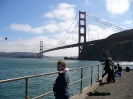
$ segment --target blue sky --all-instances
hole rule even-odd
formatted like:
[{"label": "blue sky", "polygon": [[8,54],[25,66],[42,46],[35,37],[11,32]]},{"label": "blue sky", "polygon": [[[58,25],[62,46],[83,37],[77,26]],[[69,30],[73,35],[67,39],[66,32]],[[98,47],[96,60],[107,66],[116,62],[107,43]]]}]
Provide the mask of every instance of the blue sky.
[{"label": "blue sky", "polygon": [[[66,32],[79,10],[84,11],[86,11],[96,17],[111,23],[117,26],[122,27],[128,29],[132,29],[133,27],[133,13],[132,15],[133,9],[133,0],[0,0],[0,47],[0,51],[13,52],[39,52],[39,41],[42,40],[47,48],[51,48],[56,45]],[[76,48],[70,48],[72,49],[68,49],[50,52],[43,55],[54,56],[74,56],[78,55],[78,49]],[[75,32],[73,35],[74,42],[77,42],[78,37],[76,36],[79,35]],[[94,29],[98,29],[100,27],[93,27],[95,26],[91,27]],[[8,37],[8,40],[4,40],[5,37]],[[91,35],[88,37],[91,38]]]}]

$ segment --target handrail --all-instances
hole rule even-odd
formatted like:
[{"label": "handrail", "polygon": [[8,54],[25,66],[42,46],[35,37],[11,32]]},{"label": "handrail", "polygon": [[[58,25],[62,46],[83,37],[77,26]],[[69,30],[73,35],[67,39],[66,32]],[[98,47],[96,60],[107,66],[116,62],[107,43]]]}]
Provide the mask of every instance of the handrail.
[{"label": "handrail", "polygon": [[[80,85],[80,93],[81,93],[83,88],[82,87],[82,81],[86,79],[91,77],[91,86],[92,84],[92,77],[97,74],[98,74],[98,80],[99,78],[99,73],[102,72],[103,74],[103,70],[99,71],[99,66],[102,64],[97,64],[99,65],[90,66],[86,66],[78,68],[71,69],[68,71],[81,70],[81,79],[78,80],[69,84],[69,86],[70,86],[79,82],[81,82]],[[0,80],[0,83],[4,83],[18,80],[25,79],[25,99],[29,99],[28,94],[28,79],[31,78],[43,76],[52,75],[52,74],[56,74],[59,72],[49,72],[51,73],[47,73],[35,75],[27,76],[15,78],[3,80]],[[91,68],[91,75],[88,76],[83,78],[83,69],[85,69],[86,68]],[[33,98],[31,99],[38,99],[45,96],[50,94],[54,92],[52,91],[46,93]],[[93,74],[93,67],[96,67],[94,66],[98,66],[98,68],[97,72]],[[103,69],[103,64],[102,67]]]},{"label": "handrail", "polygon": [[0,83],[13,81],[18,80],[29,78],[40,77],[41,76],[45,76],[53,74],[57,74],[59,72],[51,72],[49,73],[41,74],[28,76],[21,77],[9,79],[4,80],[0,80]]},{"label": "handrail", "polygon": [[[97,74],[101,72],[96,72],[96,73],[90,76],[84,77],[86,78],[81,79],[69,84],[69,86],[70,86],[84,80],[91,77],[92,76],[96,75]],[[50,94],[54,92],[53,91],[49,91],[51,92],[48,92],[39,96],[38,96],[34,98],[31,99],[38,99],[42,97]],[[103,70],[102,69],[102,71],[103,71]]]},{"label": "handrail", "polygon": [[[19,80],[28,78],[32,78],[36,77],[45,76],[53,74],[57,74],[59,72],[51,72],[49,73],[40,74],[36,75],[26,76],[15,78],[3,80],[0,80],[0,83],[9,82]],[[83,68],[83,69],[86,68],[90,68],[92,66],[85,66],[83,67],[71,69],[69,71],[79,70]],[[97,66],[96,64],[95,66]]]},{"label": "handrail", "polygon": [[38,96],[34,98],[31,99],[38,99],[45,96],[50,94],[54,92],[53,91],[49,91],[51,92],[48,92],[39,96]]}]

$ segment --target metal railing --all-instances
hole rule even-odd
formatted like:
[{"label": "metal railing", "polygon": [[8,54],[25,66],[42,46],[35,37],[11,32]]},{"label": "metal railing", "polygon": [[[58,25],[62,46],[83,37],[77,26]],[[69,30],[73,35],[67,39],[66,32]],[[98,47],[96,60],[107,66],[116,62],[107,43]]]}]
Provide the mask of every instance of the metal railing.
[{"label": "metal railing", "polygon": [[[91,87],[92,86],[93,80],[93,76],[97,74],[98,74],[98,78],[96,79],[99,79],[100,75],[99,75],[101,71],[103,75],[103,65],[99,64],[99,65],[89,66],[77,68],[75,68],[68,71],[80,70],[81,72],[80,76],[81,74],[81,79],[71,83],[68,85],[70,86],[79,82],[80,82],[80,93],[82,93],[83,86],[83,82],[82,81],[88,78],[91,78],[90,83]],[[1,83],[12,82],[13,81],[25,79],[25,99],[29,99],[28,90],[28,80],[29,78],[33,78],[37,77],[50,75],[59,73],[57,72],[51,72],[49,73],[42,74],[27,76],[21,77],[9,79],[4,80],[0,80],[0,85]],[[83,69],[85,69],[86,68],[91,68],[91,75],[83,78]],[[31,99],[38,99],[48,95],[54,92],[52,91],[46,93],[33,98]],[[94,69],[92,69],[96,66],[99,68],[97,68],[97,72],[94,73]],[[99,67],[102,66],[102,70],[100,71]]]}]

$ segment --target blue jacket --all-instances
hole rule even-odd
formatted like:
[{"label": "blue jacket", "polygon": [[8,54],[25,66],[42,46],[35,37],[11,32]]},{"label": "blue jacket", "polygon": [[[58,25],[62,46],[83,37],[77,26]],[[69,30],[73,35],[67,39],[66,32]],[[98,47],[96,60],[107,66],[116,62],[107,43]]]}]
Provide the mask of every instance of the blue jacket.
[{"label": "blue jacket", "polygon": [[59,73],[58,77],[57,78],[53,87],[53,90],[55,94],[54,94],[56,98],[54,99],[69,99],[70,96],[69,91],[68,84],[69,86],[69,77],[68,73]]}]

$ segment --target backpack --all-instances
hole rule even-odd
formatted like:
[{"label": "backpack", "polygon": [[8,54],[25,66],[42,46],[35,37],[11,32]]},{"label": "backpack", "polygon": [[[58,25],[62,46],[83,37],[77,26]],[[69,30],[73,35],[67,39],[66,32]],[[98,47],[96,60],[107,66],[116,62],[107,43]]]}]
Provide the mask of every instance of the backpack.
[{"label": "backpack", "polygon": [[122,72],[122,67],[120,66],[118,66],[118,71],[121,72]]}]

